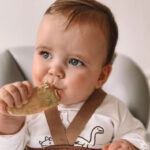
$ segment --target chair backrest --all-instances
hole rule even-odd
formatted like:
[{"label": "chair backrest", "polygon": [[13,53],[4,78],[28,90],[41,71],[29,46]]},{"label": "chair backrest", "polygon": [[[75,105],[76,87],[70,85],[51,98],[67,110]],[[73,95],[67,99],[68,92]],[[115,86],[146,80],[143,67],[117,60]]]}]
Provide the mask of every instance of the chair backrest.
[{"label": "chair backrest", "polygon": [[34,52],[34,47],[30,46],[31,47],[21,47],[13,48],[9,50],[10,54],[11,54],[21,70],[24,77],[26,79],[32,82],[32,64]]},{"label": "chair backrest", "polygon": [[146,127],[148,126],[149,116],[149,107],[150,97],[148,83],[147,79],[144,74],[140,67],[132,60],[128,57],[117,53],[113,63],[113,67],[112,72],[108,80],[104,86],[103,89],[107,91],[109,93],[121,99],[128,107],[134,116],[141,120]]},{"label": "chair backrest", "polygon": [[[145,126],[147,126],[148,122],[149,110],[149,104],[150,98],[147,79],[146,78],[142,71],[137,65],[135,65],[137,64],[127,57],[123,55],[117,54],[115,60],[113,64],[113,69],[111,74],[108,80],[104,86],[103,89],[107,92],[119,98],[125,103],[126,103],[133,115],[142,121]],[[4,85],[4,84],[16,81],[23,80],[28,80],[32,82],[32,64],[34,49],[34,47],[19,47],[3,52],[0,56],[0,64],[2,64],[1,68],[0,69],[0,86]]]},{"label": "chair backrest", "polygon": [[16,47],[18,48],[13,48],[10,50],[6,50],[0,53],[0,65],[1,63],[0,72],[0,87],[1,87],[6,84],[9,83],[13,82],[18,81],[28,80],[32,82],[32,64],[34,49],[34,47]]}]

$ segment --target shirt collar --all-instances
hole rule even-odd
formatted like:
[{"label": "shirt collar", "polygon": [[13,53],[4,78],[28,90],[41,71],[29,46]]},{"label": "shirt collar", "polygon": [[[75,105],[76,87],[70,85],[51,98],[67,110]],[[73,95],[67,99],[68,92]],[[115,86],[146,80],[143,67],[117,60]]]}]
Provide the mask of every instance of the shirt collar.
[{"label": "shirt collar", "polygon": [[82,101],[82,102],[75,104],[70,105],[58,104],[58,109],[59,111],[68,110],[79,110],[85,102],[86,101]]}]

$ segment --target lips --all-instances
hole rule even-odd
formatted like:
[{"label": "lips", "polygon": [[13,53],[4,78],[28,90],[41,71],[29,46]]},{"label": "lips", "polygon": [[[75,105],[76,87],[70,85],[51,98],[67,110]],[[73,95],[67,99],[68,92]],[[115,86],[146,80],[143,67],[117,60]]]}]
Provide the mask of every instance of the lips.
[{"label": "lips", "polygon": [[43,80],[45,81],[43,82],[48,84],[50,88],[55,89],[56,89],[56,94],[59,98],[60,100],[61,98],[62,93],[62,89],[61,89],[55,84],[53,83],[55,82],[51,83],[53,82],[48,82],[48,80]]},{"label": "lips", "polygon": [[61,99],[62,94],[62,90],[60,89],[56,91],[58,92],[57,93],[60,99]]},{"label": "lips", "polygon": [[55,89],[56,89],[56,92],[59,98],[61,99],[62,91],[62,89],[60,89],[53,84],[49,84],[50,88]]},{"label": "lips", "polygon": [[51,84],[50,83],[50,87],[53,89],[58,89],[55,85]]}]

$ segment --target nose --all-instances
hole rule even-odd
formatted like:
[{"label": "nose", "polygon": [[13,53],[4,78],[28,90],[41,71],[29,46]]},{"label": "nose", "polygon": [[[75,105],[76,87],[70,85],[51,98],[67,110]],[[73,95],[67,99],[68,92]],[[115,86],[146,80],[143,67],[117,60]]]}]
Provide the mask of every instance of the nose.
[{"label": "nose", "polygon": [[63,67],[60,66],[62,65],[54,65],[53,63],[53,65],[49,67],[48,74],[51,76],[56,77],[62,79],[64,78],[65,74]]}]

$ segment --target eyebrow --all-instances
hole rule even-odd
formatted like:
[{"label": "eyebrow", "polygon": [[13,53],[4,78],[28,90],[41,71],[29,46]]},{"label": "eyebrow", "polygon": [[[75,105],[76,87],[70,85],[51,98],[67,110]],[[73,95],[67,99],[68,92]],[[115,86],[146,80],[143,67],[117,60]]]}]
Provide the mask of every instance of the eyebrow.
[{"label": "eyebrow", "polygon": [[50,51],[52,51],[52,48],[45,46],[38,46],[34,49],[39,50],[44,49]]}]

